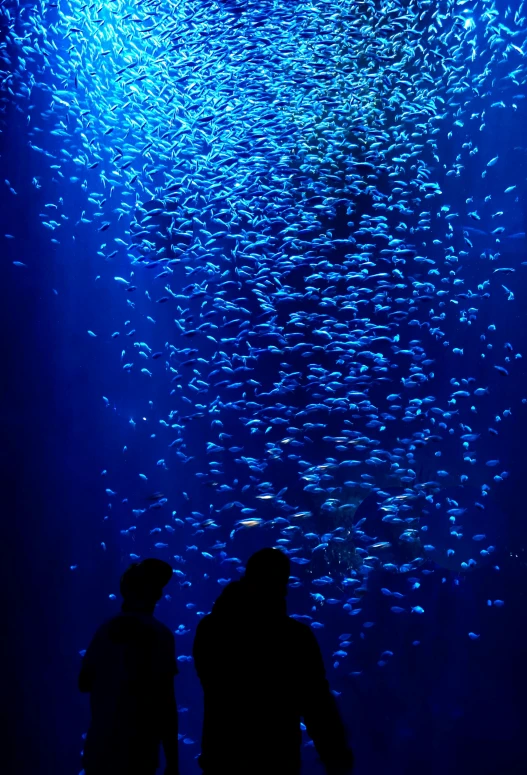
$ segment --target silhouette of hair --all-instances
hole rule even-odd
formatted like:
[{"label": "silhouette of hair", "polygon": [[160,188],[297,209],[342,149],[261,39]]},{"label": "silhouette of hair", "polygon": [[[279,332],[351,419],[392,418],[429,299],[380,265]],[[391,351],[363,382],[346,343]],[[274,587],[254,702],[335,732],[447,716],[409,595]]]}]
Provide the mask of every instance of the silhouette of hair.
[{"label": "silhouette of hair", "polygon": [[125,600],[143,597],[158,599],[161,597],[163,587],[165,586],[172,577],[173,570],[169,564],[154,558],[148,558],[139,563],[132,563],[126,571],[122,575],[120,583],[120,591],[122,596]]},{"label": "silhouette of hair", "polygon": [[246,566],[245,577],[247,584],[260,589],[265,589],[271,592],[281,591],[285,594],[290,574],[290,560],[284,553],[277,549],[271,548],[264,548],[253,554],[249,559]]}]

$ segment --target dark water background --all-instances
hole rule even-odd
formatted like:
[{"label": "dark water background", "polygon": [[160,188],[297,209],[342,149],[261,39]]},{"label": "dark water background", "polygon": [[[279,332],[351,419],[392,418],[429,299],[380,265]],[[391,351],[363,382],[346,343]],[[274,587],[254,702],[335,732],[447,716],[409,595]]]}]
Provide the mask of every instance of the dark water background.
[{"label": "dark water background", "polygon": [[[93,284],[99,269],[97,237],[86,228],[83,239],[57,250],[35,225],[44,203],[57,199],[47,161],[28,148],[24,116],[7,105],[7,130],[0,137],[0,180],[9,179],[19,195],[1,194],[0,233],[16,233],[17,240],[3,244],[0,271],[2,422],[1,462],[3,503],[0,540],[3,605],[1,703],[5,773],[70,775],[80,770],[81,735],[88,723],[87,699],[75,690],[80,654],[101,620],[115,611],[119,603],[109,600],[131,551],[146,552],[123,538],[115,512],[109,520],[105,485],[126,494],[128,477],[143,469],[151,476],[147,489],[167,489],[166,473],[156,486],[153,448],[144,459],[154,416],[164,417],[169,403],[165,382],[140,383],[114,367],[122,344],[87,338],[86,329],[119,330],[125,315],[123,295],[109,280]],[[357,775],[471,773],[482,775],[519,775],[525,771],[526,616],[525,409],[520,400],[527,392],[525,365],[508,378],[494,377],[501,396],[488,410],[490,418],[510,404],[514,413],[496,442],[489,435],[479,450],[483,456],[500,458],[511,475],[489,495],[486,515],[497,551],[493,559],[501,571],[485,566],[463,577],[444,569],[445,584],[424,582],[420,602],[428,616],[395,620],[375,592],[386,583],[382,576],[370,578],[364,612],[377,625],[355,651],[353,669],[363,670],[362,676],[338,678],[341,706],[351,730],[357,761]],[[481,306],[477,332],[494,322],[503,341],[511,341],[516,352],[527,352],[527,267],[519,267],[514,280],[515,302],[496,292]],[[182,773],[196,773],[202,696],[191,663],[184,662],[176,684],[181,727],[196,743],[181,746]],[[190,654],[194,620],[182,606],[187,599],[205,607],[215,587],[206,578],[187,595],[171,589],[173,600],[160,603],[157,616],[173,628],[185,622],[192,632],[177,639],[178,654]],[[495,122],[478,140],[482,157],[489,158],[497,137],[509,164],[504,166],[500,191],[511,182],[508,174],[517,162],[510,148],[522,144],[527,111],[522,105],[514,128],[503,124],[499,110],[492,115]],[[191,480],[184,468],[173,466],[169,486],[175,499],[179,490],[188,490],[194,509],[206,512],[215,495]],[[474,336],[445,321],[445,335],[462,348],[466,335],[463,374],[479,377],[481,364]],[[454,178],[444,179],[444,199],[455,211],[478,184],[479,171],[464,170],[463,189]],[[506,225],[511,232],[525,230],[527,207],[524,172],[517,203]],[[332,684],[331,654],[342,619],[318,633]],[[231,554],[248,553],[266,542],[264,537],[244,534],[236,537]],[[171,315],[160,307],[155,330],[161,344],[169,338]],[[128,427],[125,419],[142,415],[150,398],[158,403],[145,426]],[[451,350],[437,346],[438,367],[455,374]],[[72,186],[66,212],[76,219],[84,197]],[[524,242],[504,249],[516,263],[527,258]],[[202,449],[209,424],[195,422],[196,450]],[[397,655],[384,669],[376,667],[379,653],[388,647]],[[306,590],[291,590],[290,611],[301,609]],[[445,380],[429,390],[442,402],[450,393]],[[311,748],[306,748],[306,775],[319,772]],[[115,463],[118,474],[106,484],[99,473]],[[32,271],[19,272],[10,262],[27,259]],[[121,464],[122,446],[134,437],[125,467]],[[128,267],[117,258],[111,275],[122,275]],[[487,599],[505,599],[505,607],[488,609]],[[482,634],[476,643],[467,638],[468,629]],[[414,636],[422,640],[419,649],[406,646]],[[206,560],[196,557],[197,568],[208,571]],[[36,190],[30,180],[41,175],[42,188]],[[105,410],[101,395],[111,396],[111,407]],[[295,489],[284,466],[283,481]]]}]

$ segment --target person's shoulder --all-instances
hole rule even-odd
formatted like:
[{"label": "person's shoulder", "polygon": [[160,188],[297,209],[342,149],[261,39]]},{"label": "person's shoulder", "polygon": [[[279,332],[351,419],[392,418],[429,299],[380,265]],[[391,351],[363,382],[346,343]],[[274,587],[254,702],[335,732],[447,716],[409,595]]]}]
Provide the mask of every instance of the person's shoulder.
[{"label": "person's shoulder", "polygon": [[160,641],[167,642],[174,642],[174,636],[169,627],[154,617],[153,615],[133,612],[123,612],[118,614],[108,621],[108,625],[110,629],[117,627],[126,629],[130,628],[132,632],[146,634]]},{"label": "person's shoulder", "polygon": [[195,638],[195,642],[198,641],[202,646],[207,643],[211,644],[214,643],[215,647],[219,647],[218,637],[226,632],[226,627],[229,628],[229,624],[224,621],[222,617],[219,617],[213,613],[207,613],[199,621],[196,628]]},{"label": "person's shoulder", "polygon": [[196,632],[203,632],[209,629],[213,625],[215,620],[213,615],[210,613],[202,617],[197,625]]},{"label": "person's shoulder", "polygon": [[120,614],[117,614],[105,619],[97,628],[92,638],[90,645],[90,652],[92,656],[107,648],[108,645],[112,640],[120,619]]},{"label": "person's shoulder", "polygon": [[157,619],[152,616],[151,626],[159,636],[164,639],[170,640],[174,641],[174,635],[171,629],[166,625]]},{"label": "person's shoulder", "polygon": [[122,615],[119,613],[114,615],[103,620],[97,629],[94,635],[94,639],[96,638],[98,639],[107,635],[115,624],[117,622],[122,618]]},{"label": "person's shoulder", "polygon": [[314,640],[314,635],[308,624],[307,624],[289,616],[287,618],[287,624],[289,631],[293,637],[304,642]]}]

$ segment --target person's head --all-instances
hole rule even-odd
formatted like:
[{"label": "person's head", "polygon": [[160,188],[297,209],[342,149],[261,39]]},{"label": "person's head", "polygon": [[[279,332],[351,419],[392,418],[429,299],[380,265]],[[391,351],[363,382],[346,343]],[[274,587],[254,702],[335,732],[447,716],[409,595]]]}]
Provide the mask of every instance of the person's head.
[{"label": "person's head", "polygon": [[285,598],[287,594],[287,589],[290,572],[290,562],[288,557],[278,549],[270,548],[264,548],[253,554],[247,562],[245,574],[245,582],[256,592],[265,597],[273,598],[277,597]]},{"label": "person's head", "polygon": [[170,565],[160,560],[153,558],[148,558],[139,563],[133,563],[122,575],[120,583],[120,591],[123,598],[122,611],[140,610],[153,612],[156,604],[161,598],[164,587],[172,577],[173,571]]}]

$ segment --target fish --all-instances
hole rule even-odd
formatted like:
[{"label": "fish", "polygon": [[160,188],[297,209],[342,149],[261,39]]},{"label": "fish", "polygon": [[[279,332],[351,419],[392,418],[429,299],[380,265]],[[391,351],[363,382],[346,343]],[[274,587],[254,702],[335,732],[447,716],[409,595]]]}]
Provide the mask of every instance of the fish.
[{"label": "fish", "polygon": [[[505,346],[505,323],[488,324],[488,299],[510,302],[520,318],[521,263],[512,248],[526,237],[517,213],[524,147],[510,148],[489,138],[488,117],[496,111],[522,137],[521,97],[527,83],[522,44],[526,29],[525,15],[489,4],[478,14],[464,2],[435,7],[426,2],[345,5],[319,0],[300,5],[166,4],[112,3],[111,14],[74,0],[68,10],[53,2],[52,22],[35,7],[16,15],[2,8],[10,44],[2,50],[1,95],[27,118],[28,151],[35,163],[34,188],[50,186],[35,223],[54,246],[68,244],[97,267],[98,279],[83,288],[83,303],[89,311],[89,365],[105,383],[101,422],[112,422],[110,436],[119,440],[119,461],[105,447],[102,454],[113,511],[128,556],[130,535],[138,552],[173,550],[185,596],[202,583],[201,562],[210,576],[198,606],[209,609],[218,588],[229,584],[221,565],[243,570],[251,541],[279,546],[295,567],[294,583],[309,590],[292,615],[329,635],[345,615],[350,639],[367,635],[374,622],[364,621],[379,573],[386,576],[378,599],[413,596],[407,608],[393,605],[390,612],[431,616],[422,582],[441,584],[432,556],[464,576],[474,567],[460,524],[498,495],[507,471],[492,477],[476,502],[467,483],[484,481],[488,468],[509,467],[507,452],[492,450],[493,436],[506,437],[510,409],[503,390],[521,376],[521,352]],[[455,544],[455,551],[431,533],[435,519]],[[21,188],[10,172],[5,191],[21,199]],[[326,656],[345,658],[334,637]],[[39,91],[40,114],[29,108],[32,90]],[[487,394],[492,396],[495,422],[484,415]],[[22,289],[34,272],[13,272]],[[13,262],[14,235],[6,234],[6,253]],[[491,525],[472,540],[495,540]],[[146,524],[162,512],[164,528]],[[508,75],[493,78],[497,61]],[[146,481],[161,489],[144,496]],[[490,566],[490,549],[476,561]],[[475,174],[479,184],[465,200]]]}]

